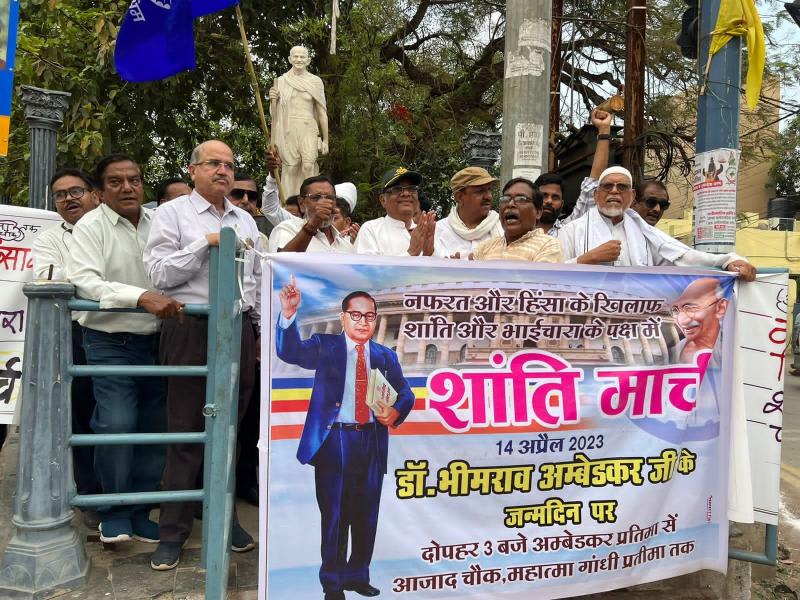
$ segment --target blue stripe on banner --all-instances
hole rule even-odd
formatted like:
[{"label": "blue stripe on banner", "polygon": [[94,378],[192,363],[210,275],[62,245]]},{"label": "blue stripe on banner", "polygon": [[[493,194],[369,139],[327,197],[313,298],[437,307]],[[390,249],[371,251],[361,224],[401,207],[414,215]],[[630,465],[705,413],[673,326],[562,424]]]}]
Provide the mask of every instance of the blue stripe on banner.
[{"label": "blue stripe on banner", "polygon": [[[272,389],[303,389],[313,387],[314,378],[274,378],[272,381]],[[407,380],[409,383],[410,387],[425,387],[427,383],[427,377],[408,377]]]}]

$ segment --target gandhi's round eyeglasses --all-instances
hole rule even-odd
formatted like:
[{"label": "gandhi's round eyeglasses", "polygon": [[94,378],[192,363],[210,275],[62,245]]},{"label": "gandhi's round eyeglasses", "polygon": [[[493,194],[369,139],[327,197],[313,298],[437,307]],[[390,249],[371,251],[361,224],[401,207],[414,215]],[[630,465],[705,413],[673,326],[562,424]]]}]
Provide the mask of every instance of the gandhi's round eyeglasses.
[{"label": "gandhi's round eyeglasses", "polygon": [[671,307],[670,311],[673,318],[677,318],[682,313],[686,314],[688,318],[694,318],[704,310],[718,303],[721,299],[721,298],[705,306],[701,306],[694,304],[687,304],[681,307],[675,306]]}]

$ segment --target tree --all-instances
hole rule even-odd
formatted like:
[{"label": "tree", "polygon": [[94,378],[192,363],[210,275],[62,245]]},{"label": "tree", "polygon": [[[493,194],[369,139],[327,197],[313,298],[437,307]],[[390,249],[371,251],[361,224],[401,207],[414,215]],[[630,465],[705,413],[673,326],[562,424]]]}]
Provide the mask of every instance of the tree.
[{"label": "tree", "polygon": [[[379,214],[375,186],[384,170],[398,163],[416,168],[426,174],[429,192],[442,213],[450,202],[449,177],[465,164],[461,140],[469,128],[499,130],[502,124],[504,3],[496,0],[340,0],[338,55],[328,54],[330,0],[242,0],[241,4],[263,95],[274,77],[287,69],[288,48],[301,42],[312,50],[312,70],[325,81],[333,148],[321,167],[336,179],[354,181],[369,202],[360,202],[356,215],[362,219]],[[120,80],[113,68],[113,47],[128,0],[21,0],[17,82],[71,92],[70,108],[59,142],[58,162],[90,168],[102,153],[125,150],[143,165],[148,183],[184,172],[190,150],[203,139],[217,136],[231,143],[241,168],[262,179],[263,144],[250,85],[245,70],[237,26],[231,9],[195,22],[197,69],[153,84],[129,84]],[[624,0],[566,0],[564,11],[562,90],[562,129],[587,121],[589,109],[624,80]],[[648,123],[652,130],[687,141],[693,140],[695,64],[681,58],[674,41],[684,0],[656,0],[648,9]],[[27,200],[27,133],[19,104],[14,105],[9,159],[0,164],[0,192],[24,204]],[[798,59],[789,54],[771,63],[771,68],[788,72]]]},{"label": "tree", "polygon": [[787,127],[771,145],[775,156],[773,164],[770,170],[770,176],[774,179],[777,196],[791,199],[795,202],[796,206],[800,206],[800,116],[795,116]]}]

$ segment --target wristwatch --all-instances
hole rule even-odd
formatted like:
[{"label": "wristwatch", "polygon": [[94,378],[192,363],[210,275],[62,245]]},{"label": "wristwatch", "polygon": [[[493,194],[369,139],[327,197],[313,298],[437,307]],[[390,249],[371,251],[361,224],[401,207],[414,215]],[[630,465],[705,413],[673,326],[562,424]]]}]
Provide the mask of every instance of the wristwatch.
[{"label": "wristwatch", "polygon": [[613,138],[612,134],[598,134],[597,136],[597,140],[609,140],[609,141],[613,140]]}]

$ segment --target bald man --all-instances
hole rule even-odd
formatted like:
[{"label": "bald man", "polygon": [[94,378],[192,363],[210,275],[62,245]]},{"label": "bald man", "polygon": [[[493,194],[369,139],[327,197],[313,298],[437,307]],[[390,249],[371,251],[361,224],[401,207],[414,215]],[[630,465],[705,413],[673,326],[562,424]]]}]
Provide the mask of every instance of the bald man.
[{"label": "bald man", "polygon": [[721,330],[721,322],[728,308],[728,300],[724,298],[723,292],[717,278],[703,278],[692,282],[675,302],[671,308],[671,313],[676,323],[685,336],[674,349],[674,361],[684,363],[693,363],[695,353],[701,350],[714,350]]},{"label": "bald man", "polygon": [[[231,149],[223,142],[212,140],[201,144],[192,152],[188,169],[194,184],[192,193],[162,205],[155,215],[143,258],[147,273],[154,286],[185,303],[208,303],[210,246],[218,246],[221,227],[232,227],[241,239],[259,240],[259,231],[251,215],[230,202],[227,196],[233,184],[235,165]],[[254,386],[259,319],[261,271],[260,261],[253,251],[245,249],[242,285],[242,325],[239,379],[239,419],[245,414]],[[183,315],[179,318],[166,319],[162,325],[160,343],[160,363],[168,365],[206,365],[208,322],[206,317]],[[198,432],[204,429],[205,377],[170,377],[168,381],[167,404],[169,432]],[[170,570],[178,565],[182,546],[191,533],[195,507],[191,502],[162,504],[160,518],[160,544],[150,561],[154,570]],[[203,463],[203,446],[197,444],[169,445],[163,481],[165,490],[182,490],[194,488]],[[254,546],[253,538],[239,525],[234,514],[231,536],[232,550],[238,552],[250,551]]]}]

